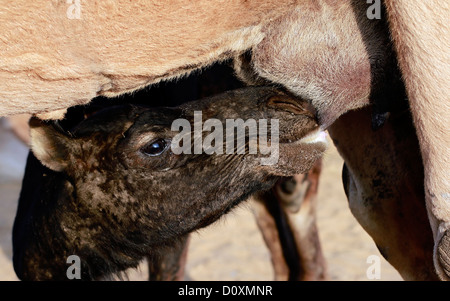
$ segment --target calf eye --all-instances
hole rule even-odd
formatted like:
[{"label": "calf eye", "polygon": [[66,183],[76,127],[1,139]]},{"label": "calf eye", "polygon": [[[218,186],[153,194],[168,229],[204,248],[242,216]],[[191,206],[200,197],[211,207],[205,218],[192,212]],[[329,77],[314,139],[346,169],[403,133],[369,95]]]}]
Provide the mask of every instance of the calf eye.
[{"label": "calf eye", "polygon": [[157,156],[162,154],[167,148],[169,144],[165,139],[157,139],[153,141],[152,141],[142,148],[141,147],[141,152],[147,155],[152,156]]}]

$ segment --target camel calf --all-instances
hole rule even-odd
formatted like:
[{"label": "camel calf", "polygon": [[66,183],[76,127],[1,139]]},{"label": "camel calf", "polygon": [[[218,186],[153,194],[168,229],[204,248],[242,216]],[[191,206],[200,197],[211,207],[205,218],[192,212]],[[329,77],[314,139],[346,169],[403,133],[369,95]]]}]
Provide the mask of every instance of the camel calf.
[{"label": "camel calf", "polygon": [[[70,135],[53,126],[37,119],[31,121],[31,143],[34,156],[30,155],[24,182],[32,178],[35,184],[22,190],[13,232],[14,266],[19,278],[36,280],[55,279],[66,279],[66,260],[71,254],[81,257],[81,279],[99,279],[135,266],[146,256],[158,258],[160,254],[180,247],[190,232],[208,225],[256,192],[270,189],[280,177],[292,176],[309,170],[326,149],[326,143],[323,139],[314,115],[307,104],[271,88],[260,87],[240,89],[172,108],[114,107],[95,114],[73,128]],[[176,133],[171,127],[174,120],[181,118],[191,121],[195,120],[195,111],[202,111],[205,118],[219,120],[225,124],[225,119],[279,119],[279,164],[264,165],[260,162],[268,155],[252,154],[248,149],[255,140],[249,140],[242,153],[237,148],[232,154],[183,153],[177,154],[171,145]],[[271,136],[273,145],[276,136]],[[265,147],[259,142],[258,147]]]}]

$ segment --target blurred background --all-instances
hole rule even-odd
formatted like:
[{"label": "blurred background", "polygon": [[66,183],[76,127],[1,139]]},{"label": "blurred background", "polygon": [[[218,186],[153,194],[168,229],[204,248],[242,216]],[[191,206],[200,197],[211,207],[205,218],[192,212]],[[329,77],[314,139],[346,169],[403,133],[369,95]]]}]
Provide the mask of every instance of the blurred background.
[{"label": "blurred background", "polygon": [[[241,205],[212,225],[193,234],[188,253],[185,280],[257,280],[273,280],[273,271],[269,254],[255,221],[249,201]],[[317,220],[320,239],[327,264],[329,280],[367,281],[366,271],[371,264],[366,262],[368,257],[374,255],[379,256],[381,260],[381,281],[402,280],[398,273],[381,256],[373,241],[355,220],[350,211],[341,181],[342,160],[330,140],[330,147],[324,157],[317,202]],[[26,139],[26,133],[13,133],[10,120],[0,117],[0,281],[17,280],[12,265],[12,228],[28,150],[27,145],[17,138]],[[232,73],[225,64],[190,76],[175,83],[161,84],[133,95],[135,102],[144,102],[150,99],[154,105],[172,105],[210,95],[222,90],[238,88],[241,84],[232,78]],[[128,272],[130,280],[146,280],[148,276],[146,265],[144,261],[139,268]],[[126,97],[120,97],[115,100],[107,100],[109,104],[115,101],[124,101]],[[106,100],[98,98],[99,103]]]}]

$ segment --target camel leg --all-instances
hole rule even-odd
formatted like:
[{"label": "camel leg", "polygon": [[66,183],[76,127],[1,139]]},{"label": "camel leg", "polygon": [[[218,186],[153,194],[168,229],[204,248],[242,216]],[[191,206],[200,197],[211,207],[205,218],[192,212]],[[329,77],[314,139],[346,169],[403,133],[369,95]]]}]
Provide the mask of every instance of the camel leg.
[{"label": "camel leg", "polygon": [[345,162],[343,174],[344,187],[348,198],[351,211],[360,224],[374,240],[380,252],[393,267],[397,269],[403,278],[407,280],[438,280],[433,263],[433,238],[426,210],[423,186],[424,172],[418,143],[414,128],[408,110],[393,112],[383,127],[374,132],[371,127],[371,107],[362,110],[354,111],[345,114],[334,123],[329,130],[331,136],[338,150]]},{"label": "camel leg", "polygon": [[450,33],[448,22],[450,7],[447,1],[432,0],[427,1],[392,0],[385,0],[393,38],[398,55],[399,64],[406,86],[423,159],[425,172],[425,191],[427,208],[434,238],[434,264],[441,279],[450,280],[450,183],[449,179],[450,161],[450,137],[448,126],[450,118],[449,91],[448,80],[450,76],[450,57],[448,49]]},{"label": "camel leg", "polygon": [[254,197],[253,208],[253,212],[255,216],[258,228],[261,232],[262,236],[271,256],[271,260],[274,271],[274,277],[275,281],[285,281],[289,279],[290,270],[284,256],[276,221],[273,215],[271,214],[266,206],[266,201],[276,202],[275,206],[278,206],[278,201],[274,199],[273,194],[268,192],[265,194],[260,194]]},{"label": "camel leg", "polygon": [[315,208],[315,201],[322,162],[318,161],[308,174],[283,179],[277,182],[273,189],[254,196],[255,201],[254,212],[258,226],[271,255],[275,274],[275,280],[326,280],[326,269],[317,230]]}]

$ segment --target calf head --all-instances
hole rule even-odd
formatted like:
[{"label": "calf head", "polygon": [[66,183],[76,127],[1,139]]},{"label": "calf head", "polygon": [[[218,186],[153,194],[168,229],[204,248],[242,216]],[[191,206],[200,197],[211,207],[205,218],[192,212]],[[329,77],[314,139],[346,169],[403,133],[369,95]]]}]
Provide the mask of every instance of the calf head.
[{"label": "calf head", "polygon": [[[88,118],[67,133],[50,124],[34,119],[30,122],[33,153],[44,166],[32,158],[27,167],[14,229],[14,263],[17,274],[24,279],[66,279],[67,256],[76,255],[81,259],[82,279],[95,279],[136,266],[143,257],[151,253],[163,252],[191,232],[211,223],[254,192],[270,188],[280,176],[288,176],[307,171],[327,147],[314,115],[307,103],[271,88],[245,88],[172,108],[147,108],[128,106],[107,109]],[[249,152],[252,141],[262,147],[261,140],[252,140],[248,136],[243,151],[239,151],[235,142],[232,153],[218,153],[195,152],[195,145],[200,137],[206,142],[208,131],[195,132],[195,112],[202,112],[202,120],[214,120],[226,125],[226,119],[279,120],[279,157],[276,164],[260,164],[268,155]],[[183,134],[189,136],[182,144],[192,142],[192,147],[183,146],[184,152],[176,152],[173,143],[180,135],[179,129],[173,130],[173,120],[185,120],[190,127]],[[32,165],[37,166],[38,171],[31,171]],[[223,128],[223,141],[228,141]],[[270,137],[274,145],[277,137]],[[30,186],[35,193],[28,193]],[[33,178],[34,184],[26,183]]]}]

